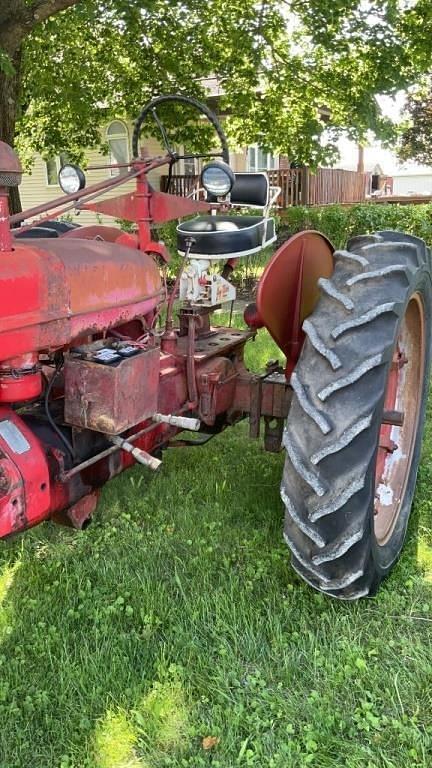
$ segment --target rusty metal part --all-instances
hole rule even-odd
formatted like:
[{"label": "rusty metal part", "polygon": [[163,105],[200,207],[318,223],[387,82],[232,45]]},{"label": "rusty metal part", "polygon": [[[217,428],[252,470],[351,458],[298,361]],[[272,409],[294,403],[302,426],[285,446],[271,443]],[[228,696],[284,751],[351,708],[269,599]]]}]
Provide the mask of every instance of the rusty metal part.
[{"label": "rusty metal part", "polygon": [[[384,415],[386,419],[381,426],[375,478],[375,494],[374,527],[377,544],[383,546],[388,542],[395,528],[404,498],[411,465],[421,406],[421,390],[423,385],[426,344],[425,314],[422,298],[419,293],[415,293],[410,300],[401,324],[394,357],[395,364],[391,365],[388,377],[384,408]],[[388,419],[388,413],[400,415],[403,418]]]},{"label": "rusty metal part", "polygon": [[20,185],[22,178],[22,167],[17,154],[9,145],[2,141],[0,141],[0,187],[7,188],[16,187]]},{"label": "rusty metal part", "polygon": [[171,332],[173,328],[173,314],[174,302],[178,294],[181,275],[183,271],[186,261],[189,256],[190,250],[194,241],[191,237],[187,242],[187,246],[185,254],[182,260],[176,276],[175,282],[168,299],[166,315],[165,329],[165,333]]},{"label": "rusty metal part", "polygon": [[233,362],[226,357],[218,357],[209,360],[198,368],[197,373],[197,379],[199,399],[198,411],[201,419],[207,425],[214,425],[217,415],[228,412],[232,407],[235,392],[236,380],[238,376],[238,372]]},{"label": "rusty metal part", "polygon": [[[243,347],[246,341],[254,337],[255,331],[244,331],[234,328],[220,328],[213,328],[207,333],[200,334],[196,340],[194,357],[197,364],[205,360],[210,357],[220,355],[226,356],[237,348]],[[186,337],[179,336],[178,341],[176,354],[180,357],[186,358],[188,346]]]},{"label": "rusty metal part", "polygon": [[[214,205],[207,203],[152,190],[148,207],[147,220],[156,223],[164,223],[168,221],[201,212],[209,212]],[[140,202],[135,192],[131,192],[102,201],[81,204],[80,208],[84,210],[90,210],[94,212],[130,221],[139,221],[141,214]],[[140,175],[135,171],[134,176]]]},{"label": "rusty metal part", "polygon": [[198,403],[198,397],[196,377],[195,364],[195,318],[192,314],[189,318],[188,333],[187,339],[188,343],[188,347],[186,365],[187,386],[189,403],[191,408],[195,408]]},{"label": "rusty metal part", "polygon": [[158,347],[152,346],[141,349],[133,356],[125,358],[114,364],[108,365],[95,361],[95,355],[99,350],[109,348],[109,344],[103,340],[80,347],[79,357],[70,354],[66,357],[64,369],[65,383],[65,423],[111,435],[119,434],[150,417],[156,412],[158,395],[160,354]]},{"label": "rusty metal part", "polygon": [[318,279],[322,277],[329,277],[333,271],[333,248],[329,240],[318,232],[308,231],[296,234],[278,249],[266,267],[259,283],[257,294],[257,321],[262,322],[287,358],[287,376],[291,374],[302,348],[304,337],[302,326],[304,320],[312,311],[319,297]]},{"label": "rusty metal part", "polygon": [[261,414],[262,386],[262,377],[258,376],[250,378],[250,399],[249,422],[249,437],[253,439],[258,439],[260,434]]},{"label": "rusty metal part", "polygon": [[16,214],[9,216],[9,223],[12,225],[30,219],[34,219],[44,212],[48,212],[46,216],[39,218],[31,224],[18,228],[15,232],[22,232],[31,227],[39,225],[53,217],[52,211],[61,207],[61,210],[56,212],[56,216],[62,215],[68,211],[78,207],[74,204],[83,197],[97,196],[101,193],[117,187],[134,178],[139,175],[140,171],[136,170],[128,173],[121,177],[108,179],[74,193],[67,195],[63,195],[48,202]]},{"label": "rusty metal part", "polygon": [[88,526],[96,509],[100,492],[96,490],[84,496],[67,509],[55,512],[52,517],[53,522],[62,525],[80,530],[82,530]]},{"label": "rusty metal part", "polygon": [[217,304],[212,306],[189,306],[181,307],[179,313],[180,329],[179,336],[188,336],[189,318],[192,314],[196,319],[196,338],[199,338],[211,332],[210,319],[210,314],[221,308],[221,304]]},{"label": "rusty metal part", "polygon": [[382,424],[396,426],[402,426],[404,421],[404,413],[399,411],[393,410],[385,410],[383,413]]},{"label": "rusty metal part", "polygon": [[[286,418],[288,414],[292,396],[292,390],[284,374],[276,373],[264,374],[261,377],[261,400],[259,410],[261,416],[270,416],[276,418]],[[233,409],[247,414],[251,413],[251,409],[256,409],[255,404],[252,408],[251,402],[253,397],[253,382],[257,374],[252,374],[245,370],[239,376],[236,382],[236,386],[235,395],[233,403]]]},{"label": "rusty metal part", "polygon": [[282,447],[282,441],[285,419],[283,418],[276,418],[269,416],[264,416],[264,422],[265,426],[264,433],[264,447],[266,451],[275,453],[281,451]]},{"label": "rusty metal part", "polygon": [[[63,470],[58,478],[63,482],[67,482],[90,467],[108,457],[116,453],[121,449],[116,445],[111,445],[110,447],[101,451],[95,455],[75,466],[71,469],[67,471]],[[157,424],[151,424],[135,433],[127,436],[128,443],[133,443],[149,433],[156,431],[159,425]]]}]

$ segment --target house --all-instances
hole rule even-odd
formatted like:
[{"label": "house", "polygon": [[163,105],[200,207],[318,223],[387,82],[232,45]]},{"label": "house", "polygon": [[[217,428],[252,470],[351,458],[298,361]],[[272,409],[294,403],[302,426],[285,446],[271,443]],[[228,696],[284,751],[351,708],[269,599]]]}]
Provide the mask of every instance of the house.
[{"label": "house", "polygon": [[[432,196],[432,167],[410,162],[401,163],[395,152],[385,148],[378,142],[374,142],[364,148],[363,155],[363,168],[368,175],[367,196],[377,193],[387,196]],[[358,168],[358,149],[355,143],[345,138],[339,141],[340,161],[336,167],[352,170]]]},{"label": "house", "polygon": [[[59,169],[67,160],[66,152],[58,156],[45,159],[40,155],[35,155],[31,172],[24,174],[20,189],[21,199],[23,209],[31,208],[59,197],[63,195],[57,180]],[[110,121],[102,129],[102,139],[109,146],[108,156],[97,150],[87,150],[85,158],[85,166],[102,165],[127,162],[132,158],[131,142],[133,130],[132,122],[118,118]],[[275,169],[279,167],[279,157],[273,156],[255,145],[243,151],[230,153],[230,164],[234,171]],[[175,175],[197,176],[201,169],[201,160],[180,160],[175,167]],[[107,223],[112,221],[109,217],[87,211],[76,214],[72,211],[69,215],[75,221],[82,224]],[[87,185],[103,182],[109,176],[117,175],[120,171],[104,168],[86,171]],[[151,156],[164,154],[164,150],[156,138],[148,137],[142,140],[142,145],[146,147]],[[159,189],[161,185],[161,177],[168,173],[168,167],[164,166],[153,171],[149,175],[150,181],[155,188]],[[133,180],[121,188],[121,192],[132,191],[134,184]],[[105,195],[113,197],[120,193],[117,187]]]},{"label": "house", "polygon": [[423,195],[432,196],[432,168],[424,166],[410,166],[393,175],[393,194],[397,196],[421,196]]}]

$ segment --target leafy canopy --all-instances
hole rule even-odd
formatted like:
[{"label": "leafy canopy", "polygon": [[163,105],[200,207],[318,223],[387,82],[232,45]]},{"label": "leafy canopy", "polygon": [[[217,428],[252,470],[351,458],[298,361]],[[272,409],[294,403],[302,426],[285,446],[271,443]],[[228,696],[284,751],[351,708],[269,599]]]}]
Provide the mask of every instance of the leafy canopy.
[{"label": "leafy canopy", "polygon": [[[226,126],[232,140],[240,146],[254,142],[296,160],[314,165],[330,161],[336,156],[335,139],[343,131],[361,142],[370,128],[382,138],[391,138],[393,127],[380,114],[375,97],[380,92],[390,94],[412,82],[429,67],[429,36],[432,29],[432,8],[427,0],[248,0],[77,0],[74,6],[36,25],[25,42],[18,133],[20,150],[29,156],[36,150],[48,155],[66,149],[77,158],[83,147],[101,144],[100,125],[113,116],[135,117],[145,102],[158,93],[176,92],[205,97],[204,77],[216,76],[224,95],[216,107],[228,115]],[[198,149],[205,142],[192,120],[183,120],[176,108],[162,115],[171,128],[173,140]],[[327,138],[325,145],[320,139],[325,129]],[[332,116],[327,126],[325,115]]]},{"label": "leafy canopy", "polygon": [[407,126],[402,135],[398,153],[401,160],[413,160],[425,165],[432,165],[432,82],[431,78],[427,78],[419,87],[409,94],[406,105],[406,114]]}]

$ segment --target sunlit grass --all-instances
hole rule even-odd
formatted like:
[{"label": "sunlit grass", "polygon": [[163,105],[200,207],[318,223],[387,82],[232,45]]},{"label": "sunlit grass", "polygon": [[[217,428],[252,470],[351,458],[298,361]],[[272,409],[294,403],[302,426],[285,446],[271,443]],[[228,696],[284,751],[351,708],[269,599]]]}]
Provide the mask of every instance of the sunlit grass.
[{"label": "sunlit grass", "polygon": [[138,758],[135,751],[137,740],[136,730],[128,720],[126,714],[121,711],[115,712],[109,711],[97,724],[95,736],[94,759],[97,768],[144,768],[144,764]]},{"label": "sunlit grass", "polygon": [[13,582],[14,576],[20,564],[20,560],[17,560],[13,563],[6,562],[0,569],[0,607],[4,601]]}]

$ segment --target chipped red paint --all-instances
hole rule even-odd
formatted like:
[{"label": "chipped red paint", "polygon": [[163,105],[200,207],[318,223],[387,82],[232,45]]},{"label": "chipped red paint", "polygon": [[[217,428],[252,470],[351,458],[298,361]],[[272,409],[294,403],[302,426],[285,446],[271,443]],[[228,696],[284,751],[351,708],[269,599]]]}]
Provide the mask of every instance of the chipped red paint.
[{"label": "chipped red paint", "polygon": [[47,460],[41,444],[38,439],[21,418],[10,408],[0,406],[0,537],[35,525],[48,517],[50,508],[50,480]]},{"label": "chipped red paint", "polygon": [[163,296],[159,271],[151,256],[119,244],[87,240],[80,241],[77,247],[77,240],[60,238],[31,241],[38,245],[28,245],[18,241],[13,252],[0,254],[0,362],[28,352],[59,348],[71,344],[74,339],[89,333],[98,333],[139,316],[146,316],[153,311]]},{"label": "chipped red paint", "polygon": [[10,252],[12,248],[12,237],[8,222],[9,213],[8,194],[4,188],[0,187],[0,252]]},{"label": "chipped red paint", "polygon": [[[160,192],[155,190],[151,190],[151,200],[148,210],[142,210],[142,203],[135,192],[128,193],[102,201],[93,203],[86,203],[81,206],[84,210],[89,210],[119,219],[139,222],[143,217],[156,223],[164,223],[171,220],[200,212],[209,212],[212,206],[204,202]],[[147,183],[142,194],[150,194]]]}]

